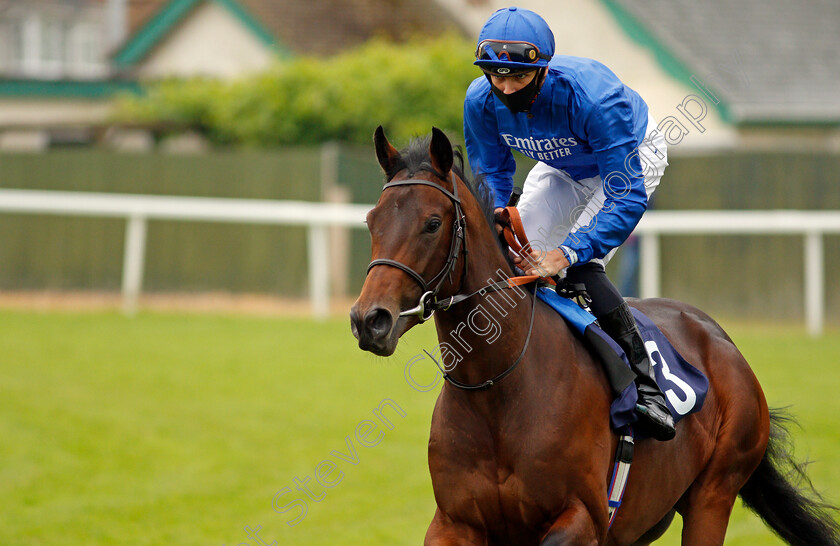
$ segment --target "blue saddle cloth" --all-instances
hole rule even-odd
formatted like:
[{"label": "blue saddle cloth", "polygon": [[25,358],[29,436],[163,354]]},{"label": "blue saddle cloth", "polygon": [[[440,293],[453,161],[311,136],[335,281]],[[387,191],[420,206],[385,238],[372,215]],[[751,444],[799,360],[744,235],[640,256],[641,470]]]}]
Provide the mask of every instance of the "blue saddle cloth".
[{"label": "blue saddle cloth", "polygon": [[[665,395],[666,402],[675,422],[687,415],[700,410],[707,394],[709,383],[705,375],[690,364],[680,355],[655,324],[646,316],[636,309],[631,308],[652,361],[657,383]],[[629,368],[629,362],[622,348],[596,324],[594,316],[587,312],[574,302],[557,294],[552,288],[542,287],[537,289],[537,296],[555,310],[577,331],[584,336],[596,335],[604,340]],[[637,420],[635,409],[637,394],[635,385],[631,384],[611,404],[611,425],[617,430],[623,429]]]}]

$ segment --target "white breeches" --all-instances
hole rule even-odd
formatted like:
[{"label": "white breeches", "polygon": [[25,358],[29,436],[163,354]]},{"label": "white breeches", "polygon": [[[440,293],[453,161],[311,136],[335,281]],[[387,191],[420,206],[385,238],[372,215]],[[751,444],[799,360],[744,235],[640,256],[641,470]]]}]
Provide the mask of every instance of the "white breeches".
[{"label": "white breeches", "polygon": [[[559,247],[571,232],[588,225],[603,206],[605,201],[604,185],[601,175],[576,181],[564,171],[540,162],[529,172],[523,187],[523,192],[518,207],[528,239],[535,250],[546,251]],[[656,130],[657,125],[653,117],[649,115],[645,139],[637,148],[644,175],[644,183],[648,199],[657,187],[667,165],[667,147],[663,135]],[[606,264],[615,252],[614,248],[601,262]]]}]

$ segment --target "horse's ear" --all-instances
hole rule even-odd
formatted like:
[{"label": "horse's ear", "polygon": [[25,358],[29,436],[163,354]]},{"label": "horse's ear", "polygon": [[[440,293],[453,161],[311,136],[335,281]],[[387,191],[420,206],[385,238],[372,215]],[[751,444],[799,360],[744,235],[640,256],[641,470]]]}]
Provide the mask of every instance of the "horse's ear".
[{"label": "horse's ear", "polygon": [[430,155],[433,166],[443,175],[447,175],[452,169],[454,159],[452,146],[450,141],[443,131],[433,126],[432,131],[432,138],[430,144]]},{"label": "horse's ear", "polygon": [[386,174],[391,173],[395,164],[400,158],[400,153],[390,143],[385,136],[383,127],[380,124],[375,131],[374,136],[375,149],[378,161],[383,170]]}]

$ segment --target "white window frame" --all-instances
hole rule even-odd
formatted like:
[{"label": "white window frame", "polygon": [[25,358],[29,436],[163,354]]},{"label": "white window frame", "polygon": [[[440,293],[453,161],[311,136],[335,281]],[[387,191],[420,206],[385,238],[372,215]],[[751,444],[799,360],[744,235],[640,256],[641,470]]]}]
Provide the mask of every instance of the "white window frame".
[{"label": "white window frame", "polygon": [[[66,46],[68,50],[66,71],[74,76],[82,78],[102,77],[107,74],[107,65],[104,54],[105,44],[102,26],[88,19],[82,19],[74,22],[67,34],[67,41]],[[95,52],[92,57],[87,54],[91,51]]]},{"label": "white window frame", "polygon": [[[91,9],[81,13],[65,10],[48,8],[41,11],[28,7],[21,9],[11,9],[5,13],[4,21],[0,21],[0,47],[4,53],[0,58],[0,74],[16,77],[47,79],[69,78],[92,79],[104,77],[109,73],[104,32],[104,14]],[[47,36],[55,30],[58,36]],[[53,58],[46,58],[49,53]]]}]

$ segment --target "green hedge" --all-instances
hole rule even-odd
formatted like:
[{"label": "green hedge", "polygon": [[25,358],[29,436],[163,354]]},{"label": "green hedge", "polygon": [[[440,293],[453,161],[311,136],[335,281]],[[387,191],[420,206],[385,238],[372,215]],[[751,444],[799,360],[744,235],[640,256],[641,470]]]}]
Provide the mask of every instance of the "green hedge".
[{"label": "green hedge", "polygon": [[122,97],[118,104],[116,122],[150,124],[179,131],[188,127],[203,133],[215,143],[266,146],[312,144],[332,140],[369,144],[376,126],[383,125],[391,138],[400,141],[429,132],[433,125],[455,135],[461,135],[463,98],[469,83],[481,73],[472,64],[473,43],[452,34],[434,39],[417,39],[399,45],[379,39],[332,58],[298,58],[280,62],[265,72],[230,82],[202,79],[164,81],[148,85],[142,97]]}]

